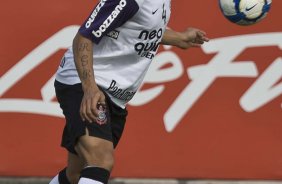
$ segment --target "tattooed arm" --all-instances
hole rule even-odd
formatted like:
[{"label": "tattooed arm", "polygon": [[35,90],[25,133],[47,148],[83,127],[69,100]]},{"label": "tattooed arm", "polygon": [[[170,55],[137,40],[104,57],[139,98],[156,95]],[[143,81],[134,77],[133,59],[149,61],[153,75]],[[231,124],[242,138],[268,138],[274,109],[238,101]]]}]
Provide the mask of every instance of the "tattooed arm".
[{"label": "tattooed arm", "polygon": [[78,32],[73,41],[73,49],[75,64],[81,81],[84,94],[81,104],[80,110],[80,114],[83,121],[87,120],[87,121],[91,122],[95,121],[98,114],[97,113],[97,103],[105,103],[105,98],[104,94],[100,91],[95,81],[93,67],[93,45],[92,41],[82,36],[81,36]]}]

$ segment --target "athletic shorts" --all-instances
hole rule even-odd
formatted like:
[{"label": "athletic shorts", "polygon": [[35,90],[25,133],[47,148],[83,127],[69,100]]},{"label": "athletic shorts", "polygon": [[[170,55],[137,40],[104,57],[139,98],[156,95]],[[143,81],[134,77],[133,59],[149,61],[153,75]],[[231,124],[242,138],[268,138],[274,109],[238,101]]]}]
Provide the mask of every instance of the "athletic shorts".
[{"label": "athletic shorts", "polygon": [[86,127],[90,136],[92,136],[110,141],[113,143],[114,148],[116,147],[120,139],[124,129],[127,114],[128,114],[126,109],[123,109],[112,102],[105,92],[106,100],[106,107],[103,119],[107,121],[89,123],[88,121],[82,121],[80,114],[80,107],[83,96],[83,92],[81,83],[72,85],[68,85],[55,81],[54,87],[55,85],[56,96],[65,117],[66,123],[63,133],[62,138],[61,146],[66,148],[71,153],[77,154],[75,150],[75,146],[80,136],[86,135]]}]

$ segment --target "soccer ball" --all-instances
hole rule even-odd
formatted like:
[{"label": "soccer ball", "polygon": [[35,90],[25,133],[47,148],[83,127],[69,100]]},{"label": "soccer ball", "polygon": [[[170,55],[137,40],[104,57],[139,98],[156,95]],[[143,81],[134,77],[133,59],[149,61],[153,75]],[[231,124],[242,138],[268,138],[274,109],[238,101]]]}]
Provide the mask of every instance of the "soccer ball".
[{"label": "soccer ball", "polygon": [[219,0],[219,4],[222,12],[226,18],[232,22],[237,24],[240,25],[251,25],[256,23],[260,21],[265,18],[270,9],[272,1],[273,0]]}]

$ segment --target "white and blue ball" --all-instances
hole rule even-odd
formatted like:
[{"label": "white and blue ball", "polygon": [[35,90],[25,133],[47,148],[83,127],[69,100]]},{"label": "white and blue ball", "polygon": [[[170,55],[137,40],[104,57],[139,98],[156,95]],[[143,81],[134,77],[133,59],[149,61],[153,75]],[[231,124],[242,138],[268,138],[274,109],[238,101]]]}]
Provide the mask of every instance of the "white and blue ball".
[{"label": "white and blue ball", "polygon": [[237,24],[240,25],[251,25],[256,23],[260,21],[265,18],[270,9],[272,1],[273,0],[219,0],[220,7],[222,12],[226,18],[232,22]]}]

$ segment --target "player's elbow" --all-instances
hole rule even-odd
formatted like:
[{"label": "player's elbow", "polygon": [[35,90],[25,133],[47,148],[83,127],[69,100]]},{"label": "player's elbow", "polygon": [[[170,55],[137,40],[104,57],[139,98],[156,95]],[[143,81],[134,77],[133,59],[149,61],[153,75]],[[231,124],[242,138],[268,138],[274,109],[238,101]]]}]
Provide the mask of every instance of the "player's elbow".
[{"label": "player's elbow", "polygon": [[85,37],[78,32],[74,38],[73,41],[72,45],[73,49],[73,52],[75,55],[80,52],[88,51],[88,52],[92,50],[93,46],[93,42],[88,38]]}]

